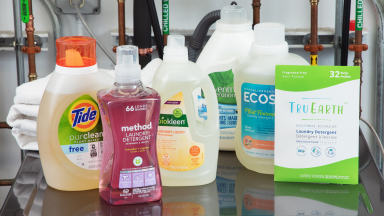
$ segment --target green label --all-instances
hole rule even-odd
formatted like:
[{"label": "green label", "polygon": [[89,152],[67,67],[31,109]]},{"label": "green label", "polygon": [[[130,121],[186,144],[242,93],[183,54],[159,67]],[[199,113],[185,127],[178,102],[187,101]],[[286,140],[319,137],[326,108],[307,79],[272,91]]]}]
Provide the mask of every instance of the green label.
[{"label": "green label", "polygon": [[[281,65],[276,65],[276,74],[275,78],[276,84],[276,89],[287,91],[298,92],[317,90],[333,86],[350,81],[360,79],[360,68],[356,66],[319,66],[315,67],[307,66]],[[312,81],[316,79],[316,82]]]},{"label": "green label", "polygon": [[[218,103],[235,105],[236,103],[236,99],[234,89],[234,75],[232,71],[232,69],[231,69],[227,71],[210,73],[209,76],[212,81],[213,84],[216,91],[217,96],[218,100]],[[202,93],[202,97],[205,98],[203,91]]]},{"label": "green label", "polygon": [[90,95],[86,94],[78,98],[71,103],[64,112],[60,120],[58,131],[60,145],[66,145],[86,143],[93,142],[103,141],[102,126],[98,104]]},{"label": "green label", "polygon": [[21,12],[21,18],[22,22],[27,23],[29,22],[29,5],[28,0],[20,0]]},{"label": "green label", "polygon": [[89,95],[85,94],[73,101],[66,109],[61,117],[58,128],[58,136],[60,145],[63,152],[71,162],[81,168],[89,170],[100,170],[103,147],[103,138],[102,123],[100,119],[100,114],[97,102]]},{"label": "green label", "polygon": [[188,127],[188,123],[186,114],[182,114],[182,113],[181,109],[178,109],[178,108],[173,111],[174,114],[160,114],[159,125],[159,126],[163,126],[180,127]]},{"label": "green label", "polygon": [[356,9],[355,26],[355,31],[362,31],[363,27],[363,0],[356,0]]},{"label": "green label", "polygon": [[162,8],[162,16],[163,20],[162,18],[163,24],[163,34],[169,34],[169,0],[163,0],[162,3],[163,1]]}]

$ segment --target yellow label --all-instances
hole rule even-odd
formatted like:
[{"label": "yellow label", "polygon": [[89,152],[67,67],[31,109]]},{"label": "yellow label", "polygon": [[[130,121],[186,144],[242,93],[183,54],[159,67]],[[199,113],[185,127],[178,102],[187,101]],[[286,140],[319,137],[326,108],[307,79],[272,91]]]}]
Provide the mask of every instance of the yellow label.
[{"label": "yellow label", "polygon": [[204,155],[205,153],[204,144],[195,142],[192,139],[188,125],[187,117],[182,93],[178,93],[167,101],[166,103],[161,107],[157,140],[157,151],[160,167],[167,170],[174,171],[187,171],[195,169],[203,165],[204,161]]},{"label": "yellow label", "polygon": [[186,215],[186,216],[193,215],[205,215],[205,211],[204,207],[200,205],[195,203],[183,202],[175,202],[171,203],[167,203],[163,204],[163,216],[167,216]]},{"label": "yellow label", "polygon": [[315,66],[319,65],[318,64],[318,55],[310,55],[310,65]]}]

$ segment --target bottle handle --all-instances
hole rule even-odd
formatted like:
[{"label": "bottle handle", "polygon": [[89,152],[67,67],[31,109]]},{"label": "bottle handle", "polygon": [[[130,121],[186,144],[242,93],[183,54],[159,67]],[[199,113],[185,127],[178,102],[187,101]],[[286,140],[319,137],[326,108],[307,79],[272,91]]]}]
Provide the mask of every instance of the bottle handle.
[{"label": "bottle handle", "polygon": [[207,107],[207,117],[208,117],[206,121],[199,121],[195,118],[190,117],[195,116],[196,108],[194,102],[192,91],[188,94],[188,98],[185,102],[186,108],[187,113],[193,113],[193,115],[187,115],[188,124],[190,128],[191,135],[195,133],[199,137],[203,137],[212,136],[219,128],[219,117],[218,104],[216,94],[212,82],[207,75],[200,83],[193,88],[193,90],[200,87],[204,91],[205,99]]}]

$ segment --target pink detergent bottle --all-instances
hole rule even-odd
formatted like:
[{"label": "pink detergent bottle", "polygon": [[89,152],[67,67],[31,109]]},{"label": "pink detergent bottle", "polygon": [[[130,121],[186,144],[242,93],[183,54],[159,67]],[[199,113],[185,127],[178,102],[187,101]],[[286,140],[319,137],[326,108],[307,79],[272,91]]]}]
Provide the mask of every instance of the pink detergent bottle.
[{"label": "pink detergent bottle", "polygon": [[138,48],[135,46],[119,46],[117,49],[117,61],[115,77],[116,81],[113,87],[109,89],[100,90],[97,94],[103,126],[104,143],[102,161],[100,172],[99,187],[99,191],[102,198],[109,203],[115,205],[129,204],[149,202],[159,200],[162,195],[162,189],[156,149],[156,138],[159,118],[160,106],[160,95],[153,89],[145,87],[140,80],[141,67],[138,62]]}]

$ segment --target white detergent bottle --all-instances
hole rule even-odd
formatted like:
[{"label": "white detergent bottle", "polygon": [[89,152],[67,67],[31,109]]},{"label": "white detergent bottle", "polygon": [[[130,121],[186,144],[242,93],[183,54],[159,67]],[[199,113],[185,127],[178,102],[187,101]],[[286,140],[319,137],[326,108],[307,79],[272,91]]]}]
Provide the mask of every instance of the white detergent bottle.
[{"label": "white detergent bottle", "polygon": [[[235,129],[238,117],[236,100],[234,90],[234,84],[233,80],[234,74],[234,69],[249,56],[250,48],[254,38],[251,21],[247,19],[247,14],[244,7],[236,5],[227,5],[221,9],[221,19],[216,22],[216,29],[202,51],[196,63],[201,66],[210,77],[215,88],[219,105],[220,125],[220,150],[235,151]],[[195,94],[195,100],[204,97],[204,93],[198,90]],[[199,112],[201,118],[206,119],[205,112]],[[200,106],[204,106],[206,103],[200,103]]]},{"label": "white detergent bottle", "polygon": [[109,75],[103,71],[99,71],[96,62],[96,41],[92,38],[79,36],[58,38],[56,42],[57,50],[57,55],[56,68],[51,77],[45,90],[39,109],[37,124],[37,136],[42,166],[46,180],[49,186],[59,190],[70,191],[78,191],[99,188],[99,177],[103,148],[103,130],[96,94],[101,89],[109,88],[114,84],[114,79]]},{"label": "white detergent bottle", "polygon": [[[157,140],[157,150],[161,176],[163,186],[194,186],[207,184],[213,182],[216,176],[219,146],[219,115],[217,107],[218,103],[213,85],[207,74],[195,63],[188,61],[188,55],[184,36],[178,35],[168,35],[168,44],[164,49],[164,59],[157,71],[154,78],[152,87],[160,93],[161,99],[161,106]],[[206,94],[208,111],[207,113],[208,119],[206,122],[197,121],[194,113],[198,111],[195,107],[192,92],[197,88],[202,88]]]},{"label": "white detergent bottle", "polygon": [[275,65],[309,65],[309,63],[300,56],[288,52],[288,45],[285,39],[285,25],[277,23],[262,23],[254,26],[255,39],[251,49],[250,59],[238,66],[234,77],[235,83],[235,91],[237,99],[238,113],[238,120],[236,130],[236,154],[239,160],[246,168],[260,173],[269,174],[274,174],[274,147],[275,103]]}]

